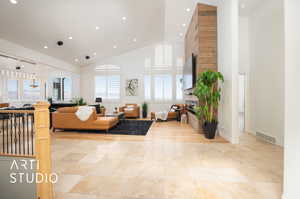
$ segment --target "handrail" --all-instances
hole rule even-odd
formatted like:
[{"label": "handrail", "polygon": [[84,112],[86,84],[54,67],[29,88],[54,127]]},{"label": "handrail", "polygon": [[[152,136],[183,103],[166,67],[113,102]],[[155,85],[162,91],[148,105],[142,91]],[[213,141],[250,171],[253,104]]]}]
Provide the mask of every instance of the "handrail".
[{"label": "handrail", "polygon": [[0,110],[0,113],[24,113],[33,114],[34,112],[34,110]]},{"label": "handrail", "polygon": [[[14,110],[4,109],[0,110],[0,120],[0,145],[0,156],[6,157],[25,158],[32,158],[37,160],[39,165],[36,172],[47,176],[51,176],[51,138],[49,130],[50,119],[49,108],[49,104],[45,102],[39,102],[34,105],[34,110],[18,109]],[[46,180],[39,183],[37,183],[37,198],[46,199],[53,199],[53,191],[52,182]]]}]

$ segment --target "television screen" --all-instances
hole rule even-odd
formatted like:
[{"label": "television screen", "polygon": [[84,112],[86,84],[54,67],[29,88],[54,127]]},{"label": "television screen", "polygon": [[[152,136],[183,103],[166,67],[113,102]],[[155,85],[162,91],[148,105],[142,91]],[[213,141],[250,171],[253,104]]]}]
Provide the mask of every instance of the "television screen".
[{"label": "television screen", "polygon": [[194,55],[188,59],[184,66],[183,73],[183,88],[184,90],[188,90],[194,88],[194,87],[196,80],[196,58]]}]

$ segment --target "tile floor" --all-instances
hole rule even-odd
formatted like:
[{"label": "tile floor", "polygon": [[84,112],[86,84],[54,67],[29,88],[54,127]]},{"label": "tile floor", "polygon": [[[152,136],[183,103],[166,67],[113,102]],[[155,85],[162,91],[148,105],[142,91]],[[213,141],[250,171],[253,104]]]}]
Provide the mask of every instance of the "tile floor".
[{"label": "tile floor", "polygon": [[53,134],[53,170],[59,174],[59,181],[54,187],[55,199],[280,199],[282,190],[283,152],[282,148],[257,140],[254,136],[246,134],[242,136],[240,145],[231,145],[219,137],[213,142],[209,141],[188,126],[175,122],[155,123],[151,128],[147,136],[118,136],[87,134],[72,132],[60,132]]}]

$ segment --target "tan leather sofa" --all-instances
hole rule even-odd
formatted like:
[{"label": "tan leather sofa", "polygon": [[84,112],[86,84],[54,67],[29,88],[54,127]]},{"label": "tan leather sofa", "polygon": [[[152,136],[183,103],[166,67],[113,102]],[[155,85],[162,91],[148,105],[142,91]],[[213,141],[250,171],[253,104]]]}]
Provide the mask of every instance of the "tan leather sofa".
[{"label": "tan leather sofa", "polygon": [[0,108],[4,108],[9,107],[9,103],[0,103]]},{"label": "tan leather sofa", "polygon": [[75,114],[78,108],[79,107],[67,107],[63,108],[60,108],[55,112],[52,113],[52,125],[55,132],[55,129],[69,129],[90,130],[105,130],[107,131],[118,123],[118,118],[116,117],[101,117],[97,115],[95,110],[87,121],[83,121],[79,120],[77,116]]},{"label": "tan leather sofa", "polygon": [[[140,116],[140,107],[136,104],[125,104],[125,106],[119,108],[120,113],[121,112],[124,112],[125,117],[128,118],[139,118]],[[131,108],[133,109],[131,110],[125,110],[128,108],[132,109]]]}]

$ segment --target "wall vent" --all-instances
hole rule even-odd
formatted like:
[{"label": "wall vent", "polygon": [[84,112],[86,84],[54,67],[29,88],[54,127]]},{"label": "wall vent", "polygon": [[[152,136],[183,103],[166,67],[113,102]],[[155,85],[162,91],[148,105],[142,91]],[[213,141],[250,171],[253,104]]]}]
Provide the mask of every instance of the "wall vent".
[{"label": "wall vent", "polygon": [[260,139],[267,142],[272,144],[276,144],[276,138],[274,137],[269,136],[261,132],[256,132],[256,136]]}]

